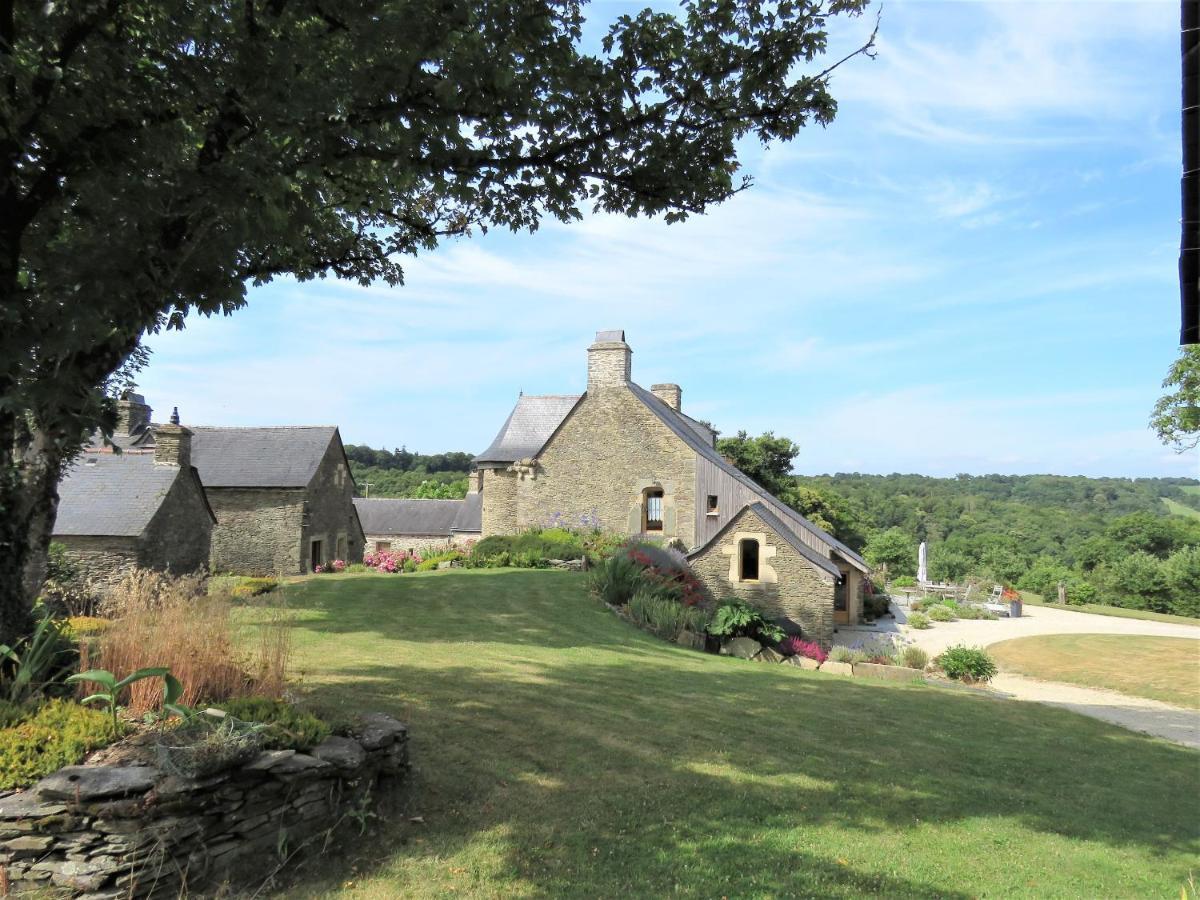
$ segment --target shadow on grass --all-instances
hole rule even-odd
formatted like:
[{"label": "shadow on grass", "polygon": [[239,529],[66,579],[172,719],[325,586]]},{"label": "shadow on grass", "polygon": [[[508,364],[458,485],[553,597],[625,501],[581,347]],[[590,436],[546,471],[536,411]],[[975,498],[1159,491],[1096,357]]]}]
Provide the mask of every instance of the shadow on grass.
[{"label": "shadow on grass", "polygon": [[[694,654],[664,645],[624,624],[580,595],[580,577],[555,573],[454,573],[383,584],[301,591],[293,599],[317,674],[307,686],[316,705],[339,709],[383,709],[409,721],[426,830],[401,852],[386,849],[413,833],[390,824],[366,866],[385,865],[395,852],[437,867],[456,854],[481,854],[523,892],[547,897],[682,894],[696,896],[794,895],[920,897],[975,896],[971,859],[954,861],[955,845],[935,849],[925,877],[898,874],[887,853],[908,854],[895,836],[930,826],[953,825],[968,853],[995,838],[1030,841],[1030,833],[1094,842],[1162,860],[1165,881],[1187,874],[1178,858],[1195,853],[1196,754],[1055,709],[1002,702],[923,687],[878,685]],[[1014,861],[1044,870],[1055,851],[1038,845],[1011,850]],[[479,893],[502,891],[494,881],[483,881]]]}]

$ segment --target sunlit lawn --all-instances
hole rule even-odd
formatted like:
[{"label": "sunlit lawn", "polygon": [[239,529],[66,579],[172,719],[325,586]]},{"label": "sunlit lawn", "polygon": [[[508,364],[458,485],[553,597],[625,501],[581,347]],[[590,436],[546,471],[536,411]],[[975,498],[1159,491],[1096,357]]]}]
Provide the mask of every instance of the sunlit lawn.
[{"label": "sunlit lawn", "polygon": [[1027,591],[1020,591],[1022,599],[1027,605],[1049,607],[1054,609],[1082,613],[1087,613],[1112,617],[1182,624],[1200,628],[1200,619],[1186,616],[1099,604],[1062,604],[1055,602],[1048,602],[1040,595]]},{"label": "sunlit lawn", "polygon": [[997,643],[988,648],[1003,670],[1049,681],[1058,681],[1108,689],[1200,710],[1200,640],[1168,637],[1064,634],[1026,637]]},{"label": "sunlit lawn", "polygon": [[874,683],[700,654],[663,644],[633,629],[585,596],[581,575],[554,572],[456,571],[404,576],[322,576],[288,589],[297,616],[297,663],[311,701],[328,709],[385,710],[411,723],[417,826],[395,817],[345,851],[319,861],[287,895],[377,897],[862,897],[1176,897],[1196,859],[1200,754],[1067,712],[928,687]]}]

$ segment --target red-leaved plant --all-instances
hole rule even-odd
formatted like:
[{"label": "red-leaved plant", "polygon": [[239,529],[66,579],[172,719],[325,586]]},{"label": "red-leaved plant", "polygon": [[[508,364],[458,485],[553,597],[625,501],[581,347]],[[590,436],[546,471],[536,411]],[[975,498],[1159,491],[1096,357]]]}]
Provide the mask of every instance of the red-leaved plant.
[{"label": "red-leaved plant", "polygon": [[799,656],[815,660],[819,663],[823,663],[827,660],[828,654],[818,643],[803,640],[800,636],[794,635],[785,638],[780,644],[780,652],[787,656]]}]

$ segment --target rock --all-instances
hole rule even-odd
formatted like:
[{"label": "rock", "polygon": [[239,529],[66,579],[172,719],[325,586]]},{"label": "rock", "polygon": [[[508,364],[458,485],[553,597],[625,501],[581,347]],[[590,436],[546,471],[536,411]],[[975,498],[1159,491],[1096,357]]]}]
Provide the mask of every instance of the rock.
[{"label": "rock", "polygon": [[358,731],[357,738],[362,747],[369,751],[377,750],[392,744],[406,734],[407,730],[406,726],[391,716],[381,713],[365,713],[360,718],[361,726]]},{"label": "rock", "polygon": [[703,634],[692,631],[689,629],[682,629],[676,639],[676,643],[687,648],[703,650],[705,645],[705,638]]},{"label": "rock", "polygon": [[0,820],[6,820],[36,818],[60,814],[66,812],[66,806],[58,803],[46,802],[32,791],[9,795],[0,799]]},{"label": "rock", "polygon": [[802,669],[811,670],[819,670],[823,665],[816,660],[806,657],[793,657],[798,660],[798,664]]},{"label": "rock", "polygon": [[3,842],[4,850],[12,852],[17,857],[35,855],[48,850],[55,844],[55,838],[48,836],[25,835]]},{"label": "rock", "polygon": [[32,871],[49,873],[51,881],[59,886],[72,888],[79,891],[93,891],[99,889],[107,881],[109,876],[117,868],[115,863],[108,863],[73,861],[50,861],[35,864]]},{"label": "rock", "polygon": [[722,648],[721,653],[743,659],[753,659],[762,649],[762,645],[753,639],[742,637],[729,640]]},{"label": "rock", "polygon": [[439,570],[450,569],[452,566],[452,561],[442,561],[437,564],[437,569]]},{"label": "rock", "polygon": [[366,752],[360,743],[350,738],[338,736],[331,736],[326,739],[312,751],[312,755],[317,759],[330,763],[340,770],[348,772],[357,770],[366,759]]},{"label": "rock", "polygon": [[269,771],[274,775],[290,775],[330,767],[330,763],[315,758],[305,754],[295,753],[272,766]]},{"label": "rock", "polygon": [[855,668],[852,663],[837,662],[830,660],[820,666],[821,671],[827,673],[845,675],[853,675]]},{"label": "rock", "polygon": [[102,798],[144,793],[153,787],[160,774],[157,769],[147,766],[68,766],[43,779],[34,787],[34,791],[43,798],[88,801]]},{"label": "rock", "polygon": [[921,678],[922,671],[906,667],[867,663],[861,663],[854,666],[854,675],[889,680],[906,682]]},{"label": "rock", "polygon": [[285,750],[263,751],[251,762],[243,766],[243,770],[256,771],[265,771],[270,770],[284,760],[296,755],[296,751],[292,749]]},{"label": "rock", "polygon": [[753,658],[757,661],[772,663],[781,663],[785,658],[782,654],[769,647],[765,647]]}]

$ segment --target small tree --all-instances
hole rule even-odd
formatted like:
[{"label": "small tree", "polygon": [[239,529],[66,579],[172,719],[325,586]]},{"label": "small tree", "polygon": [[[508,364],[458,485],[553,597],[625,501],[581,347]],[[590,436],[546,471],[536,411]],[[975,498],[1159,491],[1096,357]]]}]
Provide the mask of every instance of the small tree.
[{"label": "small tree", "polygon": [[884,531],[878,532],[869,538],[864,549],[864,558],[874,567],[886,566],[889,577],[904,576],[915,576],[917,572],[917,542],[897,526]]},{"label": "small tree", "polygon": [[1200,344],[1181,347],[1180,354],[1170,368],[1162,384],[1163,389],[1176,389],[1159,399],[1154,408],[1150,421],[1150,426],[1162,442],[1180,453],[1200,447]]}]

